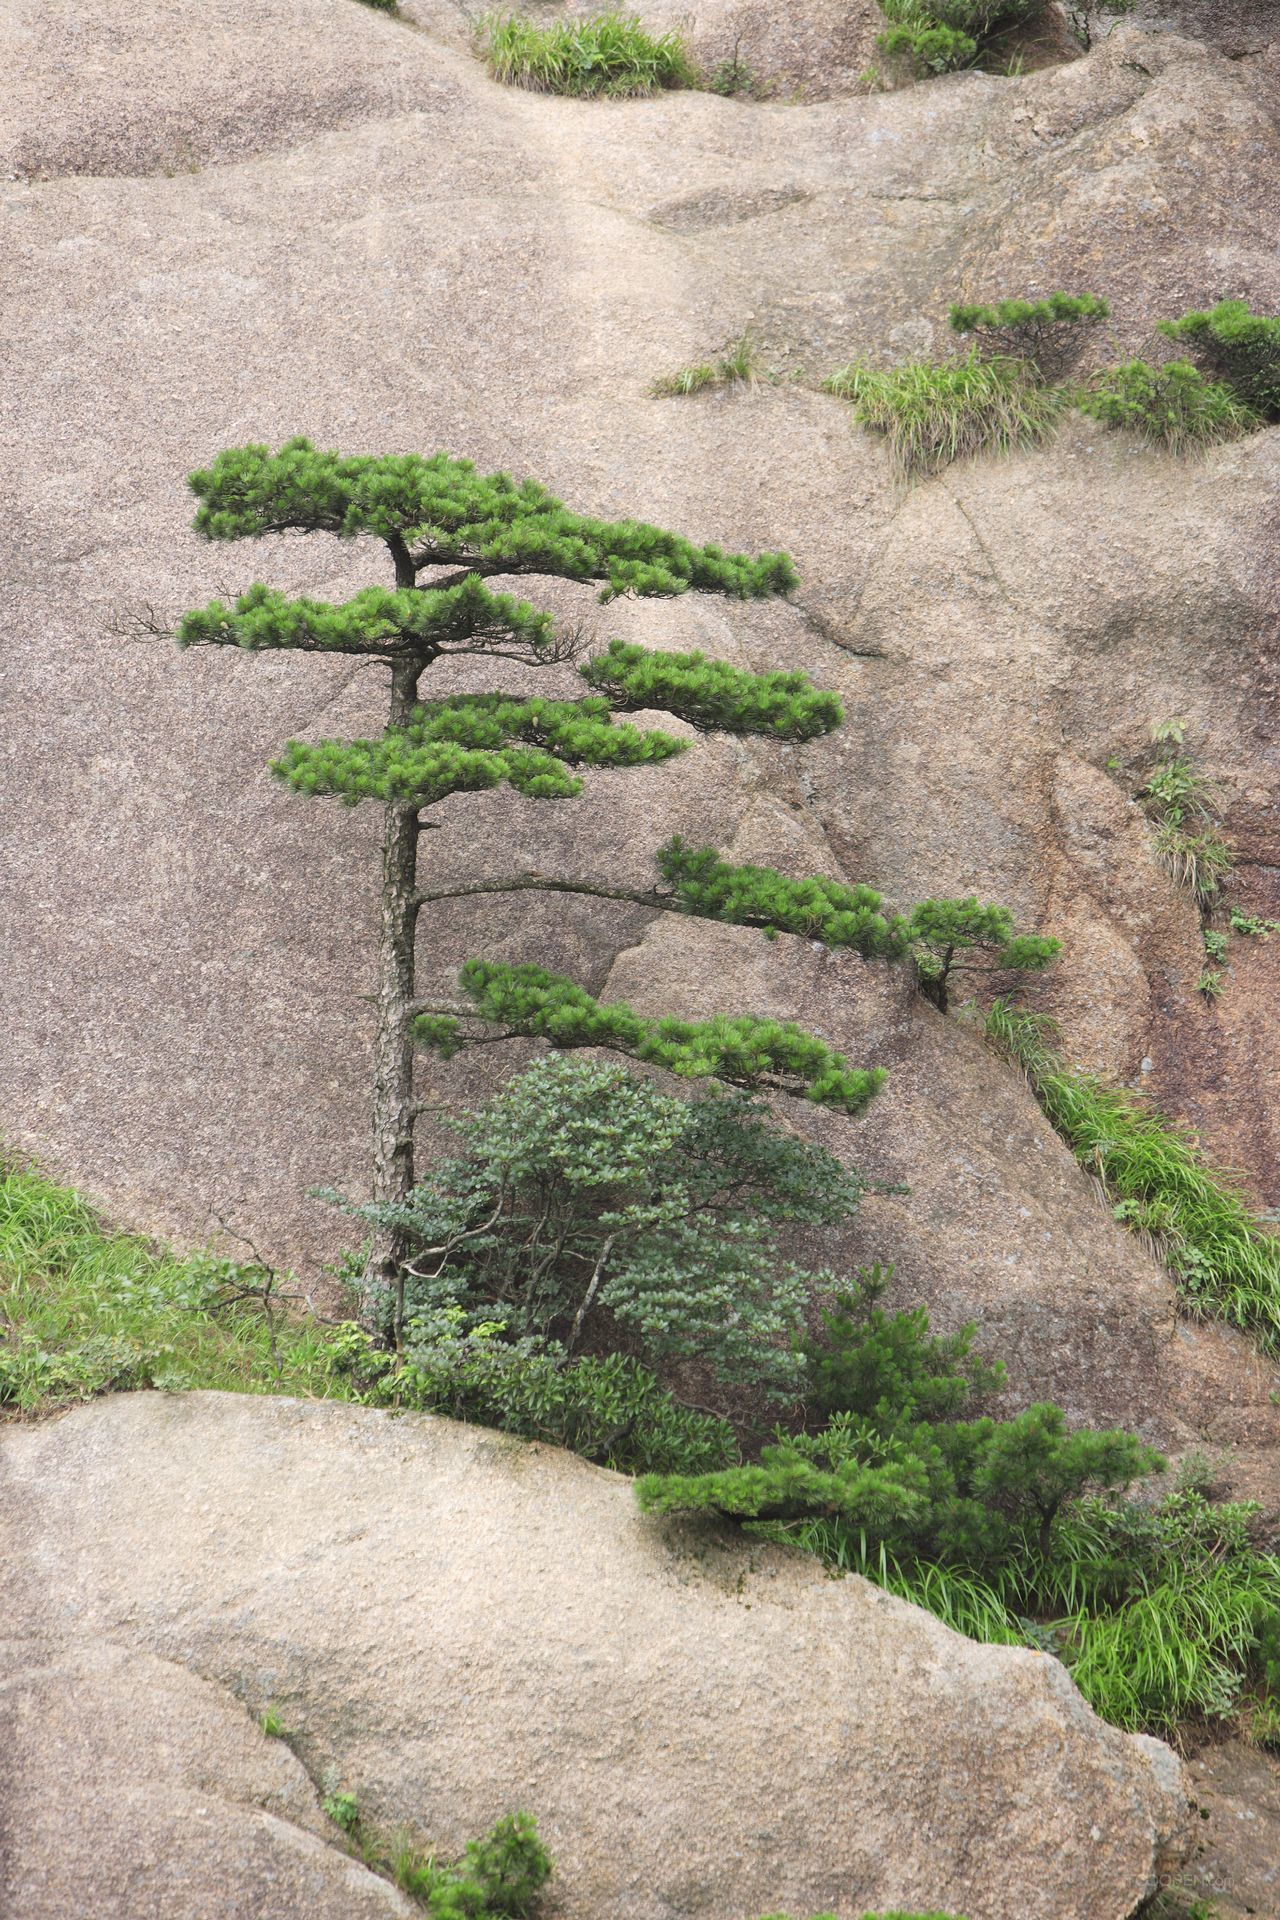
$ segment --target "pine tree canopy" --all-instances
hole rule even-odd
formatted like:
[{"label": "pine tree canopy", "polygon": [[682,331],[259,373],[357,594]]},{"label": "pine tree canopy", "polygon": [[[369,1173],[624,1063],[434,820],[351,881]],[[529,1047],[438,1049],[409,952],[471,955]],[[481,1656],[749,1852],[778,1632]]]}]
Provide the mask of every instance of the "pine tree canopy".
[{"label": "pine tree canopy", "polygon": [[845,1057],[794,1023],[749,1016],[720,1016],[698,1023],[670,1017],[646,1019],[623,1003],[604,1004],[566,978],[529,965],[492,964],[473,958],[460,969],[459,984],[474,1010],[424,1009],[414,1020],[417,1043],[447,1058],[468,1045],[501,1038],[532,1037],[557,1049],[604,1047],[687,1078],[711,1077],[752,1092],[781,1091],[850,1116],[867,1107],[886,1077],[883,1069],[850,1069]]},{"label": "pine tree canopy", "polygon": [[179,647],[216,644],[234,645],[248,651],[286,649],[415,659],[427,664],[444,652],[487,652],[536,662],[554,651],[554,618],[509,595],[490,593],[478,576],[471,575],[455,586],[437,589],[368,587],[340,606],[304,597],[292,600],[258,582],[237,599],[233,610],[217,600],[180,618],[176,636]]},{"label": "pine tree canopy", "polygon": [[369,535],[381,538],[407,558],[414,569],[455,563],[481,574],[535,574],[603,584],[604,601],[622,593],[671,595],[694,589],[744,598],[763,598],[789,592],[798,579],[786,554],[734,555],[636,521],[607,522],[573,513],[535,481],[516,483],[506,474],[478,475],[472,463],[445,454],[350,456],[315,449],[307,438],[294,438],[274,454],[260,444],[225,450],[187,481],[199,502],[196,531],[212,541],[252,538],[285,531],[326,531],[342,537]]},{"label": "pine tree canopy", "polygon": [[655,856],[659,873],[686,912],[699,917],[787,932],[818,940],[831,949],[852,949],[867,957],[903,958],[908,950],[906,923],[901,915],[883,916],[881,895],[869,886],[845,884],[819,876],[793,880],[770,868],[726,863],[713,847],[690,848],[677,835],[660,848]]},{"label": "pine tree canopy", "polygon": [[606,695],[615,710],[632,711],[654,708],[676,714],[698,730],[763,735],[790,743],[807,742],[841,726],[844,714],[837,695],[814,688],[803,672],[774,670],[759,675],[697,653],[653,652],[637,644],[613,640],[607,649],[578,668],[589,685]]},{"label": "pine tree canopy", "polygon": [[568,771],[571,766],[629,767],[660,762],[685,751],[688,743],[660,733],[614,722],[609,703],[596,695],[570,702],[489,694],[456,696],[418,706],[404,730],[389,730],[377,740],[290,742],[272,769],[292,790],[309,795],[338,797],[351,806],[368,797],[426,807],[456,792],[494,788],[504,780],[526,797],[548,799],[576,797],[583,782]]}]

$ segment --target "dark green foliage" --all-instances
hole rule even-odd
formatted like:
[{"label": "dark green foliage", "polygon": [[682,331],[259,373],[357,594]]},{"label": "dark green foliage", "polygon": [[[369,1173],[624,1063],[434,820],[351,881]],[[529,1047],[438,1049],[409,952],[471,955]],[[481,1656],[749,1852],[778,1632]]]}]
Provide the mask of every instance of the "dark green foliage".
[{"label": "dark green foliage", "polygon": [[604,581],[603,600],[624,592],[667,596],[693,589],[755,599],[787,591],[797,583],[793,565],[784,554],[727,555],[716,546],[698,547],[680,537],[636,521],[606,522],[573,513],[534,480],[515,483],[506,474],[479,475],[471,462],[446,455],[341,456],[298,436],[274,454],[260,444],[221,451],[208,469],[191,473],[188,483],[199,501],[195,530],[212,541],[252,538],[280,531],[327,532],[348,538],[367,534],[412,550],[414,566],[458,564],[477,574],[544,574],[585,582]]},{"label": "dark green foliage", "polygon": [[491,593],[476,574],[446,589],[366,587],[340,606],[307,598],[293,600],[256,582],[229,608],[216,600],[181,617],[175,636],[180,647],[228,643],[249,651],[288,649],[429,660],[442,652],[492,651],[492,643],[515,642],[534,656],[555,647],[554,619],[510,595]]},{"label": "dark green foliage", "polygon": [[1224,299],[1210,310],[1189,312],[1177,320],[1159,322],[1158,331],[1189,349],[1212,376],[1228,385],[1242,402],[1269,420],[1280,419],[1280,317],[1254,314],[1242,299]]},{"label": "dark green foliage", "polygon": [[1254,1335],[1268,1350],[1280,1347],[1280,1238],[1253,1211],[1236,1176],[1206,1166],[1195,1138],[1128,1089],[1106,1086],[1098,1077],[1070,1066],[1054,1045],[1055,1029],[1047,1020],[997,1000],[986,1017],[985,1031],[994,1044],[1021,1067],[1050,1121],[1080,1161],[1103,1184],[1119,1221],[1155,1240],[1187,1311],[1223,1318]]},{"label": "dark green foliage", "polygon": [[794,1399],[802,1363],[793,1346],[807,1299],[831,1281],[784,1261],[776,1241],[780,1226],[844,1224],[856,1211],[866,1185],[828,1153],[778,1128],[764,1104],[720,1089],[694,1101],[674,1096],[614,1061],[551,1057],[536,1062],[482,1109],[448,1122],[465,1143],[462,1155],[441,1159],[401,1207],[348,1207],[358,1218],[401,1229],[412,1251],[403,1309],[410,1316],[463,1309],[468,1330],[479,1323],[513,1341],[554,1336],[572,1350],[603,1313],[638,1338],[646,1359],[658,1365],[698,1360],[715,1375],[775,1398]]},{"label": "dark green foliage", "polygon": [[818,689],[799,671],[774,670],[757,675],[696,653],[671,653],[648,650],[636,644],[616,640],[580,668],[581,676],[618,711],[662,710],[676,715],[701,732],[722,731],[763,736],[789,743],[805,743],[832,732],[843,723],[843,711],[837,695]]},{"label": "dark green foliage", "polygon": [[687,911],[699,917],[787,932],[818,940],[832,949],[851,949],[867,957],[903,958],[909,949],[903,917],[881,914],[882,898],[872,887],[846,884],[817,876],[794,881],[769,868],[727,864],[713,848],[690,849],[678,835],[657,851],[658,873]]},{"label": "dark green foliage", "polygon": [[956,460],[984,453],[1000,455],[1043,443],[1053,431],[1065,401],[1059,393],[1042,385],[1025,361],[983,356],[974,349],[966,357],[950,362],[908,362],[884,373],[856,363],[835,373],[824,383],[827,389],[852,402],[855,420],[884,436],[894,464],[904,476],[933,474]]},{"label": "dark green foliage", "polygon": [[398,0],[362,0],[363,4],[373,9],[395,15],[398,11]]},{"label": "dark green foliage", "polygon": [[1081,410],[1109,427],[1127,429],[1174,454],[1228,440],[1258,430],[1262,417],[1236,398],[1230,387],[1207,379],[1187,360],[1173,361],[1157,367],[1138,359],[1099,373],[1075,398]]},{"label": "dark green foliage", "polygon": [[1033,301],[1015,298],[988,303],[955,304],[949,310],[949,324],[956,333],[973,335],[984,352],[1012,356],[1031,363],[1043,379],[1059,379],[1078,354],[1084,329],[1093,327],[1109,316],[1109,304],[1094,294],[1073,295],[1057,292]]},{"label": "dark green foliage", "polygon": [[879,0],[880,10],[890,24],[875,42],[880,52],[908,61],[918,72],[940,73],[972,65],[994,36],[1025,21],[1035,9],[1036,0]]},{"label": "dark green foliage", "polygon": [[534,1339],[509,1341],[502,1321],[477,1322],[460,1309],[443,1309],[410,1325],[402,1362],[354,1323],[348,1323],[333,1336],[334,1364],[357,1398],[369,1405],[436,1413],[568,1449],[595,1463],[626,1473],[709,1471],[737,1460],[737,1444],[728,1421],[682,1406],[642,1364],[619,1353],[572,1360],[558,1343]]},{"label": "dark green foliage", "polygon": [[586,18],[577,17],[541,26],[518,14],[493,16],[482,23],[484,57],[495,79],[534,90],[576,96],[633,97],[694,84],[696,78],[679,34],[673,32],[654,37],[646,32],[637,17],[605,12]]},{"label": "dark green foliage", "polygon": [[702,1022],[640,1016],[623,1003],[604,1004],[569,980],[536,967],[493,964],[473,959],[460,970],[459,983],[481,1025],[477,1035],[467,1012],[433,1008],[415,1018],[414,1029],[418,1044],[448,1057],[475,1037],[503,1036],[542,1039],[558,1050],[602,1046],[686,1078],[712,1077],[748,1091],[781,1091],[850,1115],[862,1111],[884,1082],[884,1069],[852,1069],[843,1055],[793,1023],[747,1016],[717,1016]]},{"label": "dark green foliage", "polygon": [[825,1352],[810,1353],[819,1376],[828,1424],[816,1434],[783,1435],[763,1451],[758,1465],[693,1476],[645,1476],[636,1487],[641,1506],[651,1511],[709,1511],[733,1518],[793,1523],[819,1520],[899,1557],[955,1563],[975,1570],[1005,1565],[1029,1536],[1046,1552],[1060,1509],[1090,1488],[1118,1488],[1163,1466],[1160,1456],[1127,1432],[1068,1430],[1060,1408],[1038,1404],[1007,1420],[949,1418],[975,1388],[992,1384],[994,1374],[969,1360],[970,1330],[940,1348],[930,1337],[924,1312],[889,1320],[876,1308],[884,1278],[875,1271],[825,1320]]},{"label": "dark green foliage", "polygon": [[[1049,936],[1015,934],[1011,912],[1003,907],[980,903],[974,896],[959,900],[930,900],[918,904],[907,918],[904,931],[917,966],[922,992],[942,1010],[948,1008],[948,982],[955,972],[1016,970],[1039,971],[1048,966],[1060,952],[1060,942]],[[987,965],[975,968],[970,960],[960,957],[977,953],[987,955]]]}]

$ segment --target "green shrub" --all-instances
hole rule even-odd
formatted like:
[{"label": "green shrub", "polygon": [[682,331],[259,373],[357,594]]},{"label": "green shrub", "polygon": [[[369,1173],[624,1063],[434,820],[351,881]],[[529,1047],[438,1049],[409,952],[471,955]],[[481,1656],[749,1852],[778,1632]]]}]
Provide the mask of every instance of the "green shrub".
[{"label": "green shrub", "polygon": [[421,1850],[405,1834],[395,1838],[388,1854],[375,1846],[365,1848],[366,1863],[389,1877],[424,1908],[432,1920],[524,1920],[534,1912],[552,1869],[550,1857],[538,1838],[535,1820],[529,1814],[519,1813],[502,1818],[485,1838],[468,1844],[460,1861],[447,1865]]},{"label": "green shrub", "polygon": [[875,41],[879,51],[906,61],[918,72],[940,73],[972,65],[996,34],[1023,23],[1035,9],[1038,0],[879,0],[880,10],[890,24]]},{"label": "green shrub", "polygon": [[[1039,971],[1050,965],[1062,949],[1059,940],[1050,936],[1016,934],[1011,913],[1001,906],[981,903],[973,895],[963,899],[928,900],[917,905],[906,919],[905,930],[923,993],[943,1012],[949,1005],[949,980],[955,972]],[[975,965],[971,957],[975,953],[986,954],[988,963]]]},{"label": "green shrub", "polygon": [[243,1392],[332,1393],[324,1334],[313,1322],[293,1318],[278,1299],[271,1274],[204,1253],[176,1257],[142,1238],[108,1229],[80,1196],[29,1170],[14,1167],[0,1171],[0,1403],[28,1413],[111,1390],[216,1388]]},{"label": "green shrub", "polygon": [[672,32],[655,37],[646,33],[637,17],[606,11],[591,17],[567,19],[542,27],[520,15],[491,16],[482,23],[484,57],[495,79],[538,91],[577,96],[633,97],[695,84],[695,76],[679,34]]},{"label": "green shrub", "polygon": [[984,358],[975,350],[960,360],[942,363],[910,362],[885,373],[854,363],[826,381],[827,389],[852,402],[856,420],[885,436],[893,463],[905,476],[934,473],[956,460],[984,453],[999,455],[1040,444],[1052,434],[1064,402],[1059,394],[1039,384],[1027,363],[1003,358]]},{"label": "green shrub", "polygon": [[820,1313],[821,1334],[808,1336],[804,1343],[808,1381],[806,1412],[823,1420],[844,1412],[888,1427],[908,1420],[934,1422],[953,1416],[972,1397],[988,1394],[1004,1384],[1004,1367],[989,1364],[971,1351],[976,1327],[971,1322],[947,1337],[931,1334],[925,1308],[886,1313],[880,1303],[892,1279],[894,1268],[875,1265],[860,1272],[853,1285],[836,1293],[833,1306]]},{"label": "green shrub", "polygon": [[1118,1220],[1155,1240],[1187,1311],[1219,1317],[1251,1333],[1270,1351],[1280,1350],[1280,1237],[1269,1230],[1251,1208],[1236,1177],[1205,1165],[1195,1138],[1128,1089],[1108,1087],[1096,1076],[1070,1066],[1052,1044],[1053,1023],[997,1000],[985,1018],[987,1037],[1023,1070],[1049,1120],[1084,1167],[1102,1183]]},{"label": "green shrub", "polygon": [[1189,361],[1171,361],[1158,368],[1138,359],[1099,373],[1075,398],[1080,409],[1108,427],[1130,430],[1175,454],[1235,438],[1259,429],[1262,417],[1238,400],[1229,387],[1206,379]]},{"label": "green shrub", "polygon": [[357,1797],[352,1792],[332,1792],[322,1801],[323,1811],[342,1831],[349,1834],[354,1833],[360,1824],[360,1815]]},{"label": "green shrub", "polygon": [[1189,348],[1210,374],[1230,387],[1245,405],[1269,420],[1280,419],[1280,316],[1255,315],[1242,299],[1225,299],[1208,311],[1191,311],[1177,320],[1160,322],[1157,331]]},{"label": "green shrub", "polygon": [[1043,379],[1060,379],[1078,355],[1084,329],[1095,327],[1111,313],[1107,302],[1094,294],[1073,295],[1057,292],[1037,300],[1005,299],[989,304],[954,304],[949,311],[949,325],[959,334],[972,335],[984,352],[1016,357],[1032,364]]},{"label": "green shrub", "polygon": [[536,1338],[509,1341],[501,1320],[469,1324],[461,1309],[453,1307],[410,1321],[403,1358],[399,1361],[355,1323],[346,1323],[333,1338],[334,1364],[364,1404],[436,1413],[566,1448],[595,1463],[624,1472],[700,1472],[726,1466],[739,1456],[733,1429],[724,1419],[683,1406],[638,1361],[618,1353],[571,1360],[560,1345]]},{"label": "green shrub", "polygon": [[777,1127],[763,1102],[721,1089],[687,1102],[614,1061],[553,1056],[535,1062],[483,1109],[446,1122],[466,1143],[463,1156],[439,1160],[402,1208],[352,1207],[356,1217],[402,1230],[434,1277],[405,1281],[405,1310],[409,1316],[440,1308],[463,1311],[462,1331],[501,1322],[505,1340],[554,1337],[570,1354],[605,1312],[613,1327],[629,1330],[655,1364],[701,1361],[718,1377],[784,1400],[796,1394],[800,1364],[790,1345],[809,1296],[822,1279],[782,1260],[776,1238],[782,1224],[836,1225],[851,1217],[866,1186],[828,1153]]}]

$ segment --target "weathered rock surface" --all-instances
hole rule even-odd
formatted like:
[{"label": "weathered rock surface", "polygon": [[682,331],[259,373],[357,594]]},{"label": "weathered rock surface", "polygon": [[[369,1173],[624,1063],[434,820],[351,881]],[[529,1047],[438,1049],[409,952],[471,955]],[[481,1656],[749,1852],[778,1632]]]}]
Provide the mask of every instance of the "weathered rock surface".
[{"label": "weathered rock surface", "polygon": [[[555,1912],[569,1920],[752,1919],[761,1912],[940,1907],[981,1920],[1126,1920],[1183,1843],[1182,1770],[1169,1750],[1099,1723],[1052,1659],[1030,1652],[977,1646],[858,1579],[832,1581],[805,1557],[641,1518],[628,1482],[564,1454],[434,1419],[264,1398],[124,1395],[0,1437],[3,1617],[11,1637],[111,1645],[82,1660],[75,1690],[88,1753],[65,1762],[61,1804],[73,1816],[126,1753],[146,1756],[126,1784],[160,1783],[143,1831],[147,1847],[177,1831],[183,1871],[200,1882],[198,1803],[217,1795],[207,1873],[256,1833],[282,1877],[273,1916],[327,1914],[339,1871],[351,1877],[350,1913],[392,1913],[314,1839],[314,1807],[287,1755],[265,1746],[225,1697],[276,1705],[313,1777],[330,1765],[367,1814],[452,1849],[515,1805],[536,1812],[557,1864]],[[71,1736],[64,1656],[9,1683],[65,1740]],[[97,1833],[113,1872],[144,1813],[111,1792]],[[37,1834],[51,1885],[83,1859],[83,1842],[48,1818]],[[7,1766],[0,1787],[5,1826],[23,1861],[25,1804]],[[304,1872],[316,1872],[317,1905],[295,1903]],[[35,1771],[35,1790],[59,1769],[50,1752]],[[152,1909],[99,1903],[104,1920]]]},{"label": "weathered rock surface", "polygon": [[[49,32],[47,8],[11,14],[4,88],[13,170],[42,176],[7,186],[3,426],[12,637],[4,653],[6,853],[11,861],[0,1128],[143,1227],[197,1236],[217,1211],[279,1256],[315,1264],[345,1233],[307,1188],[363,1182],[375,820],[286,798],[264,769],[283,739],[376,724],[381,674],[325,661],[191,657],[114,636],[118,613],[143,598],[170,612],[253,578],[331,596],[383,575],[383,555],[319,542],[201,550],[180,478],[224,443],[304,432],[352,448],[450,448],[543,479],[589,511],[643,515],[732,545],[789,547],[804,581],[791,607],[619,606],[599,630],[809,670],[846,700],[846,729],[804,755],[702,747],[677,769],[601,780],[573,807],[461,802],[428,845],[442,878],[528,863],[647,880],[651,849],[674,830],[792,868],[873,881],[896,901],[972,889],[1065,934],[1068,954],[1042,990],[1076,1057],[1143,1083],[1276,1203],[1279,940],[1232,944],[1227,993],[1213,1009],[1194,991],[1202,957],[1192,905],[1156,867],[1127,775],[1153,721],[1182,713],[1201,764],[1227,786],[1245,906],[1280,913],[1275,712],[1280,432],[1178,463],[1077,421],[1043,454],[960,468],[905,494],[839,402],[798,385],[654,402],[648,382],[752,323],[767,355],[816,377],[860,351],[890,358],[939,346],[953,296],[1092,284],[1115,305],[1114,352],[1142,348],[1157,317],[1227,290],[1279,307],[1275,72],[1260,56],[1229,60],[1174,32],[1117,27],[1088,57],[1014,81],[975,73],[876,98],[756,106],[692,93],[618,106],[549,99],[494,87],[467,53],[451,6],[408,29],[348,0],[213,0],[198,13],[95,0]],[[868,968],[821,972],[815,955],[739,933],[713,936],[724,1003],[802,1015],[893,1075],[867,1119],[831,1139],[912,1186],[910,1201],[868,1205],[854,1251],[899,1261],[902,1288],[952,1320],[979,1314],[1023,1397],[1050,1389],[1076,1413],[1239,1448],[1260,1491],[1276,1436],[1275,1378],[1238,1343],[1175,1325],[1167,1281],[1103,1214],[1015,1076]],[[424,980],[472,952],[537,959],[673,1006],[706,983],[704,933],[577,905],[514,914],[505,902],[423,919]],[[785,30],[823,32],[838,12],[814,1]],[[457,1094],[458,1075],[430,1068],[423,1080]],[[197,173],[170,151],[179,120]]]},{"label": "weathered rock surface", "polygon": [[183,1666],[108,1641],[47,1639],[37,1618],[33,1638],[0,1641],[0,1747],[5,1759],[0,1794],[0,1911],[21,1920],[244,1920],[405,1920],[419,1909],[341,1849],[304,1770],[285,1745],[260,1733],[237,1700]]}]

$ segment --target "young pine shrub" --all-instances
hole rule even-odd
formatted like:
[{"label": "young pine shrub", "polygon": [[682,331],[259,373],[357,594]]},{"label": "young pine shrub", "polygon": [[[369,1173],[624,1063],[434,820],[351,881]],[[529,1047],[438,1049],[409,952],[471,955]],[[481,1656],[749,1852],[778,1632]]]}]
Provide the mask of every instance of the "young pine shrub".
[{"label": "young pine shrub", "polygon": [[1129,430],[1175,455],[1220,443],[1256,431],[1264,423],[1260,415],[1238,399],[1229,386],[1205,378],[1189,361],[1177,360],[1156,367],[1140,359],[1100,372],[1075,398],[1080,409],[1109,428]]},{"label": "young pine shrub", "polygon": [[949,324],[956,333],[971,336],[983,353],[1015,357],[1033,366],[1043,381],[1060,381],[1078,359],[1086,334],[1110,315],[1108,302],[1093,294],[1072,295],[1056,292],[1038,300],[1006,299],[991,303],[954,304],[949,311]]},{"label": "young pine shrub", "polygon": [[1025,22],[1035,9],[1036,0],[879,0],[880,10],[890,24],[877,38],[877,50],[910,66],[917,73],[941,73],[971,66],[999,35]]},{"label": "young pine shrub", "polygon": [[519,14],[493,15],[482,21],[483,56],[495,79],[532,90],[581,97],[602,96],[612,98],[644,96],[663,89],[694,85],[696,77],[679,33],[671,32],[655,37],[646,32],[637,16],[603,11],[591,17],[566,19],[542,27]]},{"label": "young pine shrub", "polygon": [[1041,385],[1028,363],[1002,357],[985,358],[975,350],[951,363],[909,362],[884,373],[855,362],[827,379],[826,389],[852,402],[855,420],[884,436],[893,463],[905,478],[936,473],[955,461],[982,454],[1001,455],[1044,443],[1055,429],[1064,403],[1061,395]]},{"label": "young pine shrub", "polygon": [[1159,322],[1157,331],[1189,350],[1212,378],[1226,384],[1244,405],[1270,421],[1280,420],[1280,316],[1255,315],[1242,299],[1224,299],[1209,311],[1190,311],[1177,320]]}]

